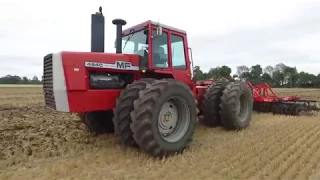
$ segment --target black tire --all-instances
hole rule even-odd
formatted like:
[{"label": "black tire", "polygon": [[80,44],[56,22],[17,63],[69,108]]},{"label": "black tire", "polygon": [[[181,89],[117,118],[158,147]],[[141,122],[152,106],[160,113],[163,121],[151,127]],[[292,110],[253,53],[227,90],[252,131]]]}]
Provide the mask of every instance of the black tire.
[{"label": "black tire", "polygon": [[132,122],[130,115],[130,112],[134,109],[133,104],[134,100],[138,99],[139,97],[139,93],[140,91],[145,89],[147,85],[155,81],[155,79],[147,78],[143,79],[142,79],[135,81],[131,84],[127,86],[125,90],[123,90],[120,96],[117,100],[116,107],[114,110],[114,116],[113,120],[115,127],[116,130],[119,134],[121,138],[123,144],[129,146],[138,147],[135,141],[134,142],[133,133],[131,129],[130,130],[130,125]]},{"label": "black tire", "polygon": [[[197,109],[195,100],[192,92],[188,86],[181,82],[173,80],[157,80],[152,84],[148,84],[146,89],[140,92],[139,99],[134,101],[134,110],[130,113],[132,121],[131,128],[134,133],[133,136],[140,148],[148,154],[154,157],[163,157],[177,153],[182,153],[186,148],[191,140],[194,132],[197,115]],[[162,107],[170,98],[185,103],[182,105],[178,105],[180,111],[177,116],[185,121],[179,121],[178,130],[183,130],[179,138],[171,141],[165,139],[160,132],[158,121]],[[171,118],[165,119],[170,121]],[[171,125],[169,129],[173,129]],[[170,106],[166,107],[174,108]]]},{"label": "black tire", "polygon": [[[232,130],[239,130],[248,127],[252,116],[253,103],[253,99],[250,88],[244,83],[239,81],[235,81],[230,83],[223,92],[221,99],[220,110],[221,121],[222,125],[225,129]],[[239,112],[237,112],[239,107]]]},{"label": "black tire", "polygon": [[82,123],[83,121],[84,125],[86,123],[84,119],[85,113],[77,113],[77,115],[80,119]]},{"label": "black tire", "polygon": [[113,116],[113,112],[111,111],[92,111],[94,112],[79,113],[78,115],[83,123],[85,124],[89,132],[97,134],[109,133],[113,133],[115,132],[114,125],[112,120]]},{"label": "black tire", "polygon": [[215,83],[211,84],[207,90],[206,91],[203,98],[202,107],[203,117],[200,122],[201,123],[207,126],[212,127],[216,127],[221,125],[220,114],[220,105],[222,93],[223,91],[226,87],[229,82],[223,81],[216,81]]},{"label": "black tire", "polygon": [[300,116],[302,111],[302,107],[299,105],[295,105],[293,106],[292,115],[295,116]]}]

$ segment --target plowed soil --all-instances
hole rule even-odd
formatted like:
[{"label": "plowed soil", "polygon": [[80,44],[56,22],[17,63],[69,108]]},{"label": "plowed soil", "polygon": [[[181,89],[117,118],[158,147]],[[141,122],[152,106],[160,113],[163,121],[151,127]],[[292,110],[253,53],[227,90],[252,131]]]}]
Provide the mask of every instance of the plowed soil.
[{"label": "plowed soil", "polygon": [[[74,114],[55,112],[44,107],[44,101],[41,88],[21,87],[17,88],[11,87],[2,87],[0,93],[0,179],[24,179],[133,179],[250,179],[320,179],[320,114],[301,117],[277,116],[270,114],[254,114],[250,127],[245,130],[237,132],[226,131],[220,128],[208,128],[198,124],[191,147],[182,155],[171,157],[165,160],[156,160],[149,157],[142,152],[130,148],[126,149],[122,146],[118,135],[96,135],[88,133],[85,127]],[[279,94],[286,95],[300,95],[306,98],[320,99],[320,90],[296,89],[278,89]]]}]

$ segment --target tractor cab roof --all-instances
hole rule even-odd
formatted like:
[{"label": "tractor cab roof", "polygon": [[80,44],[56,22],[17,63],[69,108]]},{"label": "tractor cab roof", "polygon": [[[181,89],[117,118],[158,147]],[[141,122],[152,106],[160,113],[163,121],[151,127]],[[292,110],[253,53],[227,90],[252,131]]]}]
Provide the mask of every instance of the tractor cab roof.
[{"label": "tractor cab roof", "polygon": [[147,27],[151,25],[156,26],[161,26],[162,28],[178,32],[184,34],[186,34],[186,31],[184,30],[179,29],[174,27],[159,23],[151,20],[148,20],[144,22],[136,25],[132,27],[128,28],[124,30],[123,31],[123,35],[125,35],[130,34],[130,30],[131,32],[133,28],[135,32],[138,31],[139,31],[146,28]]}]

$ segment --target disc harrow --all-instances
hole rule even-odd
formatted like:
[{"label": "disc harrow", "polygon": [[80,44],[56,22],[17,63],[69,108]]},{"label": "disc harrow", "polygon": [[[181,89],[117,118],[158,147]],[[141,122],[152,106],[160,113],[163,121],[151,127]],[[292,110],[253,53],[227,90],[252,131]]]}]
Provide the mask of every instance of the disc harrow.
[{"label": "disc harrow", "polygon": [[253,111],[262,112],[267,113],[272,112],[273,114],[297,116],[304,115],[311,115],[313,110],[314,111],[320,111],[320,101],[315,100],[301,99],[300,97],[296,96],[277,96],[275,93],[267,83],[264,83],[259,85],[253,86],[250,82],[246,82],[249,87],[251,87],[254,101]]}]

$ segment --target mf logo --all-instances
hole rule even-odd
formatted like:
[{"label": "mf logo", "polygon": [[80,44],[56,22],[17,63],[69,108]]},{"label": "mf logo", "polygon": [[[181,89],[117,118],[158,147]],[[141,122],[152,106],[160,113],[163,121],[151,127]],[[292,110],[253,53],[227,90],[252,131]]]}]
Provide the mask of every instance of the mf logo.
[{"label": "mf logo", "polygon": [[117,61],[116,62],[116,67],[120,69],[127,69],[131,67],[131,65],[132,67],[131,62]]}]

